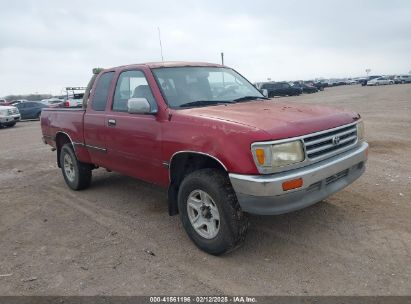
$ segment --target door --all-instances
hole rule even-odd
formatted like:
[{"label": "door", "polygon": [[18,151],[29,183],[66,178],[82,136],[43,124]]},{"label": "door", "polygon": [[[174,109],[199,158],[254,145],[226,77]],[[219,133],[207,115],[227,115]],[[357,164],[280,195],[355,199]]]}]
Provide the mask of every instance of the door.
[{"label": "door", "polygon": [[107,152],[107,148],[108,138],[106,133],[107,129],[106,118],[106,110],[109,97],[114,85],[113,80],[115,72],[114,71],[110,71],[104,73],[97,78],[95,86],[84,116],[84,143],[89,152],[92,162],[97,165],[111,169],[115,169],[111,167],[112,163],[109,158]]},{"label": "door", "polygon": [[14,105],[12,105],[17,107],[20,113],[21,117],[21,119],[27,119],[27,113],[28,107],[27,102],[22,102],[20,103]]},{"label": "door", "polygon": [[[128,70],[121,73],[118,78],[111,107],[107,112],[107,131],[106,135],[108,140],[107,154],[110,159],[115,160],[115,170],[127,175],[135,177],[150,182],[158,182],[162,170],[161,151],[161,140],[160,123],[156,115],[154,114],[157,110],[157,105],[143,70]],[[131,98],[145,98],[149,103],[152,110],[153,114],[132,114],[128,113],[128,100]]]},{"label": "door", "polygon": [[39,117],[39,113],[41,112],[41,108],[40,107],[37,103],[33,102],[26,102],[25,105],[26,118],[29,119],[34,119]]},{"label": "door", "polygon": [[40,109],[39,108],[35,102],[22,102],[16,105],[17,109],[18,108],[21,115],[21,119],[30,119],[37,118],[37,114]]}]

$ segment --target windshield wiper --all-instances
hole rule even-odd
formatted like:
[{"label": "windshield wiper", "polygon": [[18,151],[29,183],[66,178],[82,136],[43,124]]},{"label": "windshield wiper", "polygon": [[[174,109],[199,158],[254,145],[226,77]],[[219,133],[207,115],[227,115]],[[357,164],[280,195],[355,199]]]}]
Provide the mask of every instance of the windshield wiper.
[{"label": "windshield wiper", "polygon": [[248,101],[259,99],[269,99],[269,98],[257,96],[244,96],[233,100],[233,102],[237,102]]},{"label": "windshield wiper", "polygon": [[206,100],[199,100],[197,101],[196,101],[185,103],[179,106],[180,107],[187,107],[200,106],[215,105],[227,103],[234,103],[231,101],[224,101]]}]

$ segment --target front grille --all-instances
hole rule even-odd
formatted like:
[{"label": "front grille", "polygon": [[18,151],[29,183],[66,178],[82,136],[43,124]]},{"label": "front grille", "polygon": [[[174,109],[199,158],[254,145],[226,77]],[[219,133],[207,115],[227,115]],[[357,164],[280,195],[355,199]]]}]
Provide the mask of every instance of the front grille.
[{"label": "front grille", "polygon": [[310,159],[316,159],[322,157],[326,155],[336,154],[341,151],[357,142],[357,131],[356,124],[348,126],[339,128],[305,137],[303,140],[305,145],[307,157]]},{"label": "front grille", "polygon": [[13,115],[18,114],[18,113],[17,109],[8,109],[8,115]]}]

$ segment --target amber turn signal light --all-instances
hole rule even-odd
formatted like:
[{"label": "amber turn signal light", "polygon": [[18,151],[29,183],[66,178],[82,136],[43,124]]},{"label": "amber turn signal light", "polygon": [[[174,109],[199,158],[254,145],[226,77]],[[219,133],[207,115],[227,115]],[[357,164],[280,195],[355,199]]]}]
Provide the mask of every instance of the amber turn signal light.
[{"label": "amber turn signal light", "polygon": [[303,179],[301,178],[297,178],[299,179],[290,180],[282,183],[282,187],[283,191],[286,191],[302,187],[303,183]]},{"label": "amber turn signal light", "polygon": [[257,160],[260,165],[264,165],[265,161],[265,154],[264,149],[259,148],[255,150]]}]

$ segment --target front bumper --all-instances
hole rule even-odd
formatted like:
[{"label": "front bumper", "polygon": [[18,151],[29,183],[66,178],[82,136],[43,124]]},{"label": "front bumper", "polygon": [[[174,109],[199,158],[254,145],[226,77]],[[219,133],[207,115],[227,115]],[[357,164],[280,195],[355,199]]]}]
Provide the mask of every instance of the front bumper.
[{"label": "front bumper", "polygon": [[[368,144],[363,141],[360,145],[353,149],[312,165],[288,171],[270,175],[244,175],[229,173],[230,180],[235,191],[242,210],[254,214],[266,215],[281,214],[304,208],[322,200],[347,186],[361,176],[365,169],[365,163],[367,159]],[[303,178],[303,184],[301,188],[285,191],[281,188],[283,183],[298,178]]]},{"label": "front bumper", "polygon": [[20,114],[14,114],[16,115],[4,116],[0,116],[0,123],[4,124],[20,121],[21,117]]}]

